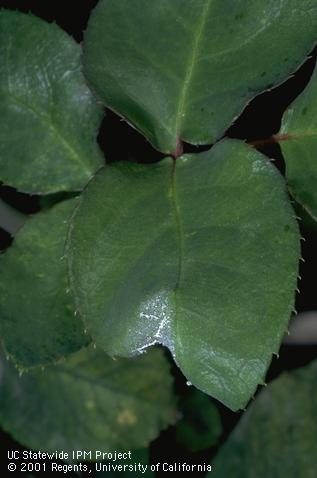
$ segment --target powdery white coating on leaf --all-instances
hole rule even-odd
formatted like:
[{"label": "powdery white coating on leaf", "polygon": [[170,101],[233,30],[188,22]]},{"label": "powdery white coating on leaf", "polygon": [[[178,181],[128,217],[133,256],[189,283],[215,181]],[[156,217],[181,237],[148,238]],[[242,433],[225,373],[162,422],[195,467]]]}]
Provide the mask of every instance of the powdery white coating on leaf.
[{"label": "powdery white coating on leaf", "polygon": [[71,284],[79,312],[95,342],[112,356],[131,356],[157,343],[167,346],[187,379],[197,387],[220,400],[233,409],[243,408],[254,393],[258,383],[262,383],[273,353],[278,351],[292,311],[297,278],[299,251],[299,232],[285,189],[283,179],[271,163],[259,153],[240,141],[224,140],[205,153],[190,155],[173,160],[169,158],[150,166],[123,162],[110,165],[96,176],[85,191],[73,219],[68,245],[68,255]]},{"label": "powdery white coating on leaf", "polygon": [[[149,342],[136,349],[136,352],[140,353],[141,352],[148,347],[157,344],[164,345],[168,347],[173,355],[174,357],[174,346],[172,338],[170,306],[170,298],[168,293],[160,292],[157,297],[153,297],[140,305],[140,329],[142,330],[141,339],[143,341],[144,330],[149,330],[149,334],[148,338]],[[135,331],[131,331],[133,336]]]},{"label": "powdery white coating on leaf", "polygon": [[258,161],[260,160],[256,161],[255,161],[252,166],[252,170],[254,173],[258,173],[262,171],[266,171],[267,170],[264,164],[263,165],[263,161]]}]

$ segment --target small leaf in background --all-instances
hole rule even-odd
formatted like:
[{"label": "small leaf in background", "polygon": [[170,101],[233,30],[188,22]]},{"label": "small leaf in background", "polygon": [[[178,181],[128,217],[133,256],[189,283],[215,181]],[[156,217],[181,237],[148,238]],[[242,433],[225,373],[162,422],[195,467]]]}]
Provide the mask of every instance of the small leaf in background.
[{"label": "small leaf in background", "polygon": [[317,0],[238,0],[100,0],[90,19],[84,41],[84,71],[93,89],[106,105],[124,117],[143,133],[156,149],[164,152],[177,154],[182,140],[192,144],[209,144],[220,138],[250,100],[257,94],[286,79],[296,69],[316,43],[317,13]]},{"label": "small leaf in background", "polygon": [[219,412],[208,396],[193,388],[189,393],[182,397],[180,401],[180,410],[182,414],[182,419],[176,426],[176,440],[188,450],[191,452],[196,452],[214,446],[217,442],[222,432],[222,426]]},{"label": "small leaf in background", "polygon": [[84,191],[73,219],[67,253],[69,257],[71,283],[79,313],[97,344],[111,355],[133,356],[156,343],[161,343],[170,349],[178,366],[193,385],[218,399],[234,410],[244,407],[264,378],[273,353],[277,352],[287,327],[294,301],[300,249],[298,229],[282,177],[266,158],[239,140],[224,140],[205,153],[184,156],[174,161],[170,157],[151,165],[120,162],[111,164],[98,174]]},{"label": "small leaf in background", "polygon": [[0,180],[7,184],[25,192],[46,194],[60,191],[81,190],[93,174],[104,162],[96,142],[97,130],[101,121],[103,110],[97,104],[86,84],[81,71],[81,48],[75,41],[56,25],[47,23],[36,17],[16,12],[1,10],[0,15],[0,113],[1,119],[0,142]]},{"label": "small leaf in background", "polygon": [[0,332],[6,351],[12,356],[14,361],[22,368],[48,363],[77,350],[88,343],[89,339],[84,334],[84,327],[79,318],[74,316],[75,310],[75,304],[69,292],[66,263],[63,258],[69,217],[77,200],[73,199],[61,203],[46,212],[39,213],[29,218],[17,234],[11,246],[0,258],[1,273],[0,278]]},{"label": "small leaf in background", "polygon": [[294,197],[311,215],[317,221],[317,163],[316,159],[317,153],[317,68],[316,68],[308,85],[305,90],[301,93],[289,107],[283,117],[281,129],[277,137],[281,139],[280,144],[286,164],[286,175],[289,188]]},{"label": "small leaf in background", "polygon": [[11,434],[18,442],[33,449],[42,451],[103,450],[109,452],[117,450],[122,451],[146,447],[150,441],[156,438],[161,430],[174,422],[176,414],[172,389],[172,378],[169,372],[169,365],[162,350],[156,350],[132,360],[120,359],[114,360],[102,352],[89,347],[78,352],[56,365],[48,366],[44,372],[38,369],[30,370],[21,377],[8,361],[2,360],[2,378],[0,386],[0,423],[4,430]]},{"label": "small leaf in background", "polygon": [[233,477],[238,478],[299,478],[316,478],[317,436],[317,360],[311,364],[301,369],[283,374],[272,383],[259,395],[246,412],[212,464],[215,469],[207,475],[213,478]]}]

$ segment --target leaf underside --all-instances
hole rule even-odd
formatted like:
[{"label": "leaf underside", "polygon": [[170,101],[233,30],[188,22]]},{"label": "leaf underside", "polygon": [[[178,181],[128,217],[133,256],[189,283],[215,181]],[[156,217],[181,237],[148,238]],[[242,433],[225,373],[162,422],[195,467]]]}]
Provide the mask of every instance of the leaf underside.
[{"label": "leaf underside", "polygon": [[2,378],[0,386],[0,422],[2,427],[21,443],[33,449],[44,451],[62,451],[70,453],[74,450],[105,450],[109,452],[116,450],[124,451],[146,446],[164,428],[175,420],[175,409],[172,391],[172,379],[169,373],[169,365],[161,350],[154,350],[144,356],[131,360],[121,359],[114,361],[102,352],[96,351],[90,347],[68,357],[66,361],[47,367],[44,372],[36,368],[20,377],[11,364],[2,358],[1,362]]},{"label": "leaf underside", "polygon": [[286,175],[289,188],[291,192],[298,202],[302,204],[315,220],[317,220],[317,164],[316,160],[317,152],[317,70],[316,68],[307,87],[300,95],[290,106],[284,115],[280,132],[277,138],[281,139],[280,145],[286,162]]},{"label": "leaf underside", "polygon": [[93,89],[106,105],[124,117],[145,135],[155,148],[167,153],[177,154],[181,140],[194,144],[209,144],[220,138],[249,101],[254,96],[286,79],[299,65],[311,50],[316,40],[317,16],[317,0],[235,0],[159,0],[100,0],[90,19],[84,41],[84,71]]},{"label": "leaf underside", "polygon": [[298,477],[315,478],[317,449],[316,441],[317,431],[317,419],[316,415],[317,405],[317,361],[310,365],[298,370],[283,374],[265,389],[252,404],[239,423],[212,463],[213,471],[207,474],[212,478],[223,478],[224,476],[240,478],[282,478],[286,476],[292,478]]},{"label": "leaf underside", "polygon": [[239,141],[226,140],[217,144],[210,152],[180,157],[175,161],[169,158],[148,166],[123,162],[112,164],[96,175],[83,194],[73,220],[67,251],[70,267],[70,279],[78,310],[94,340],[111,355],[129,356],[141,353],[156,342],[169,347],[175,360],[189,381],[205,392],[215,397],[233,409],[243,408],[254,392],[258,383],[262,382],[273,352],[277,352],[292,310],[299,255],[299,233],[284,187],[283,179],[276,170],[263,156]]},{"label": "leaf underside", "polygon": [[59,204],[46,212],[40,213],[28,219],[22,228],[17,234],[12,245],[0,258],[1,273],[0,278],[0,332],[6,351],[20,368],[46,364],[77,350],[88,343],[88,339],[84,334],[82,322],[74,316],[75,306],[73,299],[67,291],[69,287],[68,282],[66,262],[63,258],[67,231],[67,222],[77,200],[73,199]]},{"label": "leaf underside", "polygon": [[77,43],[55,24],[49,24],[34,16],[10,11],[0,10],[0,115],[1,119],[0,142],[0,180],[7,184],[25,192],[46,194],[58,191],[81,190],[96,170],[102,166],[103,159],[96,142],[97,130],[100,124],[103,110],[96,102],[86,84],[81,71],[81,48]]}]

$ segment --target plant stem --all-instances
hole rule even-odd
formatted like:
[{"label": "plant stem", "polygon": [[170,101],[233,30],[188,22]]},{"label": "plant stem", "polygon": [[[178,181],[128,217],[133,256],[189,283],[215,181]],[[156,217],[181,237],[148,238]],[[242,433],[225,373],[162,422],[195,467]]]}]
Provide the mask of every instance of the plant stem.
[{"label": "plant stem", "polygon": [[279,142],[295,138],[295,136],[293,135],[286,134],[282,134],[280,135],[274,135],[268,138],[250,141],[249,140],[248,144],[255,147],[260,146],[262,146],[266,144],[270,144],[279,143]]},{"label": "plant stem", "polygon": [[0,199],[0,227],[10,234],[10,235],[14,236],[26,220],[27,216],[13,208],[4,201]]}]

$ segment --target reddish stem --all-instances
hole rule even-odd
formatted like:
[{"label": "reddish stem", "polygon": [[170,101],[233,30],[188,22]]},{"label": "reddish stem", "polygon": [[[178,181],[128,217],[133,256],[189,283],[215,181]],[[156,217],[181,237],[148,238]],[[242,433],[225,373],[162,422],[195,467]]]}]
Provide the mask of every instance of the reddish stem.
[{"label": "reddish stem", "polygon": [[176,159],[183,155],[183,144],[180,138],[177,138],[176,149],[174,153],[172,153],[172,156]]},{"label": "reddish stem", "polygon": [[281,141],[285,141],[286,140],[291,139],[291,135],[287,134],[283,134],[279,135],[272,135],[271,137],[264,139],[256,140],[248,142],[248,144],[255,147],[260,146],[267,144],[272,144],[277,143]]}]

